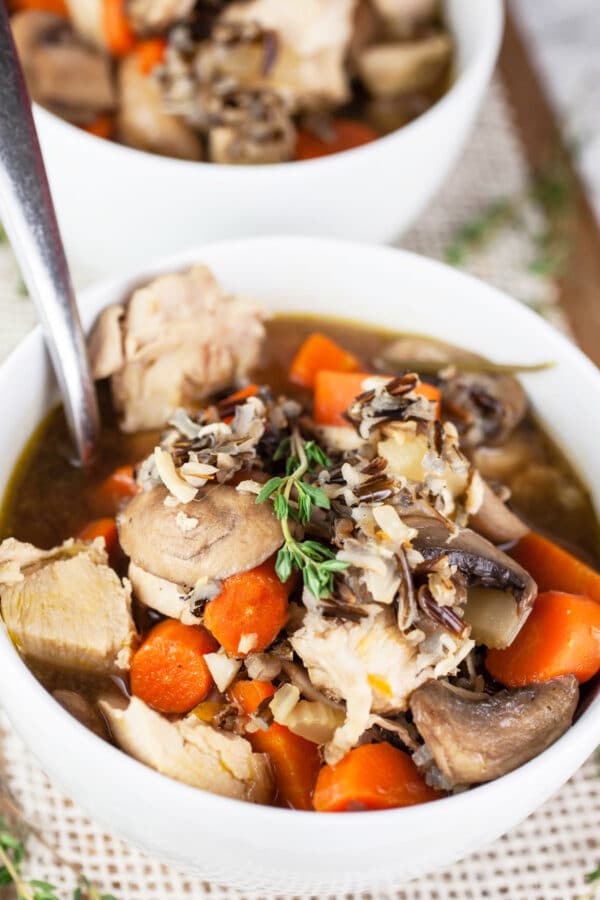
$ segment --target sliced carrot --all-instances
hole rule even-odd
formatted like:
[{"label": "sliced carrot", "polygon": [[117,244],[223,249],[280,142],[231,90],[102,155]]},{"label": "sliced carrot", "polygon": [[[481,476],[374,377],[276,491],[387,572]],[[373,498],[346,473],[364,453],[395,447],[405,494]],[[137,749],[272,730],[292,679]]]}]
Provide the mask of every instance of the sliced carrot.
[{"label": "sliced carrot", "polygon": [[258,395],[259,389],[259,385],[252,383],[243,388],[226,397],[218,403],[218,410],[224,422],[228,425],[234,418],[235,407],[248,398]]},{"label": "sliced carrot", "polygon": [[253,715],[264,700],[274,695],[275,691],[274,687],[270,682],[257,680],[239,680],[232,685],[229,689],[230,695],[235,703],[239,706],[242,711],[248,715]]},{"label": "sliced carrot", "polygon": [[116,523],[113,518],[106,517],[90,521],[89,523],[80,530],[77,536],[80,540],[87,541],[92,541],[99,537],[104,539],[106,551],[113,562],[120,550]]},{"label": "sliced carrot", "polygon": [[130,52],[135,46],[135,38],[127,18],[125,10],[125,0],[102,0],[103,6],[103,27],[108,49],[116,56],[124,55]]},{"label": "sliced carrot", "polygon": [[512,556],[529,572],[536,582],[540,592],[555,590],[586,596],[600,603],[600,573],[559,546],[536,532],[528,532],[510,551]]},{"label": "sliced carrot", "polygon": [[8,0],[7,7],[11,13],[26,10],[32,10],[48,12],[57,15],[68,17],[68,8],[64,0]]},{"label": "sliced carrot", "polygon": [[331,339],[320,333],[313,333],[302,344],[292,362],[289,372],[289,376],[291,381],[304,387],[313,388],[317,372],[324,370],[339,372],[353,372],[359,369],[359,362],[353,355],[346,351]]},{"label": "sliced carrot", "polygon": [[492,649],[487,652],[486,667],[495,680],[511,688],[521,687],[531,683],[548,681],[558,676],[573,673],[581,684],[591,678],[600,668],[600,604],[586,597],[555,591],[549,591],[538,596],[531,614],[510,646],[503,650]]},{"label": "sliced carrot", "polygon": [[216,651],[218,644],[203,627],[185,625],[176,620],[168,619],[161,622],[153,628],[133,656],[130,672],[131,693],[156,710],[168,714],[182,714],[188,712],[205,698],[214,683],[203,655]]},{"label": "sliced carrot", "polygon": [[[280,802],[293,808],[307,810],[312,809],[312,794],[320,765],[320,758],[317,745],[291,732],[284,726],[274,723],[267,729],[245,734],[255,751],[268,754],[274,771],[277,788],[277,795]],[[229,693],[234,702],[248,715],[255,713],[263,701],[275,694],[275,687],[269,682],[254,680],[241,680],[234,683],[229,689]]]},{"label": "sliced carrot", "polygon": [[315,810],[325,812],[341,812],[366,809],[371,810],[409,806],[438,799],[442,795],[427,785],[409,755],[385,742],[374,744],[366,744],[353,749],[337,764],[324,766],[321,770],[316,783],[313,800]]},{"label": "sliced carrot", "polygon": [[102,115],[97,117],[94,121],[87,125],[82,126],[82,129],[91,135],[105,139],[111,139],[113,135],[114,125],[114,120],[112,116],[108,115]]},{"label": "sliced carrot", "polygon": [[312,796],[320,765],[319,749],[317,745],[293,733],[284,726],[274,723],[265,731],[259,731],[246,735],[255,751],[268,754],[275,774],[278,798],[281,803],[294,809],[307,810],[312,809]]},{"label": "sliced carrot", "polygon": [[381,135],[374,129],[365,123],[350,119],[336,119],[331,124],[331,135],[322,138],[313,132],[306,129],[300,129],[298,133],[294,158],[298,161],[313,159],[341,152],[358,147],[378,139]]},{"label": "sliced carrot", "polygon": [[[318,425],[349,426],[348,422],[343,415],[357,396],[364,392],[363,383],[367,378],[374,377],[373,374],[352,372],[354,373],[323,370],[316,373],[314,384],[314,418]],[[436,403],[436,418],[440,416],[440,404],[441,394],[438,388],[422,381],[416,389],[417,393]],[[391,381],[391,377],[385,376],[384,380]]]},{"label": "sliced carrot", "polygon": [[270,559],[255,569],[229,577],[223,581],[221,593],[205,607],[204,624],[229,654],[243,657],[249,653],[263,650],[272,642],[283,627],[287,618],[288,597],[292,586],[291,579],[285,584],[280,581],[275,571],[274,559]]},{"label": "sliced carrot", "polygon": [[161,64],[164,60],[167,43],[166,39],[162,38],[154,38],[138,42],[135,48],[135,52],[138,62],[140,72],[144,75],[149,75],[156,66]]},{"label": "sliced carrot", "polygon": [[114,515],[125,501],[139,493],[140,489],[134,478],[133,465],[124,465],[116,469],[101,482],[92,489],[89,496],[93,507],[97,512],[106,515]]}]

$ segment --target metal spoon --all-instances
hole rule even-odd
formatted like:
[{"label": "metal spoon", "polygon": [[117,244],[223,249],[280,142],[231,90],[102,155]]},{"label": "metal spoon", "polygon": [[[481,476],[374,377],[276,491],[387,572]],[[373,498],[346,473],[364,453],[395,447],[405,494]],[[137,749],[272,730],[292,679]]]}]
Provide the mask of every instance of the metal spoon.
[{"label": "metal spoon", "polygon": [[12,36],[5,4],[0,1],[0,81],[2,97],[0,104],[0,216],[20,267],[24,281],[36,307],[62,396],[67,421],[80,463],[86,466],[93,457],[99,429],[99,419],[96,395],[74,293],[33,119],[30,100]]}]

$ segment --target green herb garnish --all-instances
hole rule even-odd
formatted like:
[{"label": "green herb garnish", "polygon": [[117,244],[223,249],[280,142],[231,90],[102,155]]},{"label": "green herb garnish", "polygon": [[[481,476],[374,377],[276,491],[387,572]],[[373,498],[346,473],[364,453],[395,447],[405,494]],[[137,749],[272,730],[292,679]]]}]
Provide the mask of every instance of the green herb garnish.
[{"label": "green herb garnish", "polygon": [[304,585],[316,599],[329,597],[332,593],[334,574],[348,568],[348,563],[335,558],[335,554],[325,545],[313,540],[298,541],[293,535],[290,526],[290,520],[294,520],[305,526],[310,522],[314,507],[330,510],[330,501],[325,492],[316,485],[303,480],[307,474],[314,471],[315,466],[328,466],[332,463],[316,442],[303,440],[296,430],[289,438],[284,439],[273,456],[275,460],[285,459],[285,475],[271,478],[262,488],[256,499],[257,504],[271,499],[277,517],[280,521],[285,543],[278,553],[275,571],[282,582],[286,582],[295,569],[302,574]]}]

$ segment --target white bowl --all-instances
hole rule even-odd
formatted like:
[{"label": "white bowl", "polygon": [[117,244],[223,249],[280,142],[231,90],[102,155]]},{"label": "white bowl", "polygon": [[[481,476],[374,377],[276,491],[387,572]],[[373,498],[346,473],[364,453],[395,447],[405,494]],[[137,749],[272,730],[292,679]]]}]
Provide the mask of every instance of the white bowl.
[{"label": "white bowl", "polygon": [[148,260],[204,241],[252,235],[289,233],[318,234],[374,242],[390,241],[412,222],[438,188],[465,143],[494,66],[502,30],[502,0],[445,0],[446,16],[457,43],[457,78],[449,91],[431,110],[400,130],[365,147],[323,159],[298,163],[261,166],[226,166],[169,159],[131,149],[91,136],[39,108],[34,111],[62,231],[71,261],[96,274],[112,274],[132,264],[142,265]]},{"label": "white bowl", "polygon": [[[158,774],[90,734],[51,699],[22,663],[4,630],[0,628],[0,700],[16,728],[52,779],[99,821],[152,854],[214,882],[265,894],[312,895],[391,888],[401,881],[437,869],[473,851],[516,825],[561,786],[590,754],[600,740],[600,700],[595,698],[571,730],[539,757],[495,782],[435,803],[405,809],[357,814],[313,814],[244,804],[199,791]],[[269,309],[337,315],[397,329],[431,334],[505,362],[555,360],[557,367],[523,379],[541,420],[591,486],[596,509],[600,509],[600,457],[596,449],[600,426],[600,374],[579,350],[533,313],[491,287],[433,261],[396,250],[305,238],[267,238],[207,245],[86,291],[79,302],[88,327],[103,307],[124,297],[130,285],[149,275],[202,261],[210,265],[227,289],[262,299]],[[0,369],[0,470],[4,487],[26,441],[57,397],[39,330],[29,336]]]}]

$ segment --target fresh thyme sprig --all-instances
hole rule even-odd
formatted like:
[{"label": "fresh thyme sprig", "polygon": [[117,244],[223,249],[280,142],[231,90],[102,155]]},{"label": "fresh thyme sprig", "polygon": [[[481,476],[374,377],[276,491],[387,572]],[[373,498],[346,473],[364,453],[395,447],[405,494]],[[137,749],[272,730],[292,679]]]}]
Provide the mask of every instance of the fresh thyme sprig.
[{"label": "fresh thyme sprig", "polygon": [[[21,866],[26,857],[26,849],[25,842],[5,820],[0,818],[0,889],[9,885],[13,886],[18,900],[62,900],[57,893],[57,888],[48,882],[36,879],[26,880],[22,875]],[[80,885],[71,894],[72,900],[118,900],[113,895],[100,893],[83,875],[79,874]]]},{"label": "fresh thyme sprig", "polygon": [[304,480],[307,474],[314,471],[315,466],[328,466],[332,463],[322,449],[313,441],[304,441],[298,431],[294,430],[291,436],[283,440],[274,455],[275,460],[286,459],[284,476],[273,477],[264,485],[256,499],[257,504],[271,499],[277,517],[280,521],[285,543],[277,554],[276,572],[282,582],[286,582],[294,570],[300,571],[305,586],[316,599],[329,597],[333,590],[334,574],[348,567],[348,563],[336,559],[334,553],[325,545],[313,540],[298,541],[292,533],[289,520],[294,520],[305,526],[310,522],[314,506],[323,509],[330,509],[330,502],[325,492],[318,486]]}]

